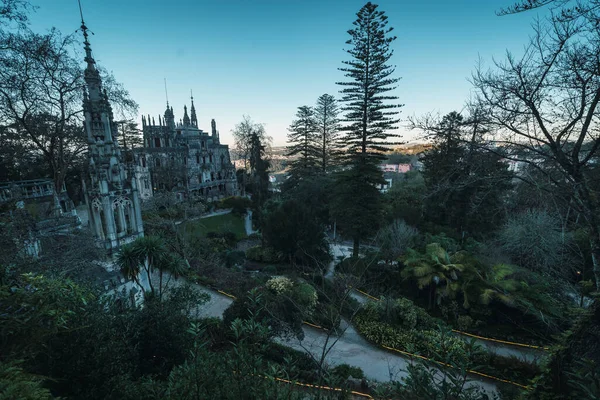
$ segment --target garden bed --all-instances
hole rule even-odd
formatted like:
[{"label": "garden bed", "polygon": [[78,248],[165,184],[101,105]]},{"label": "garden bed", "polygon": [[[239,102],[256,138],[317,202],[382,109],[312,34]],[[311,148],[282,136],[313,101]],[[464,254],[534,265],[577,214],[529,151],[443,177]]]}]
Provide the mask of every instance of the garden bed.
[{"label": "garden bed", "polygon": [[526,386],[540,371],[537,365],[526,362],[515,357],[504,357],[489,353],[479,347],[466,342],[452,335],[449,329],[435,319],[423,312],[415,312],[407,316],[409,326],[401,327],[397,325],[381,321],[372,305],[357,313],[353,321],[358,332],[368,341],[377,345],[382,346],[425,357],[439,363],[449,364],[457,368],[463,368],[475,371]]}]

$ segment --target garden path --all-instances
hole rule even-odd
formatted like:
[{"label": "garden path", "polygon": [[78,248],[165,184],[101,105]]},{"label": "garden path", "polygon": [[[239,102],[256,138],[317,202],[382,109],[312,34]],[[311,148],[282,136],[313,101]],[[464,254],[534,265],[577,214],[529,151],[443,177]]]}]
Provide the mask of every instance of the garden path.
[{"label": "garden path", "polygon": [[184,222],[194,221],[199,219],[208,218],[220,215],[228,214],[231,213],[232,209],[222,209],[224,210],[220,210],[207,213],[197,217],[190,218],[186,220],[180,220],[175,222],[175,225],[179,225]]},{"label": "garden path", "polygon": [[[366,378],[382,382],[399,379],[407,375],[406,370],[411,360],[381,349],[369,343],[359,335],[353,327],[344,320],[341,325],[344,334],[338,337],[332,335],[329,339],[329,346],[336,338],[337,341],[326,357],[326,363],[330,365],[338,365],[343,363],[360,368],[364,371]],[[305,338],[301,341],[296,338],[278,338],[277,341],[292,348],[312,354],[315,358],[319,358],[324,344],[327,339],[327,333],[319,329],[303,326]],[[223,313],[234,300],[216,291],[194,283],[193,287],[202,292],[208,293],[212,298],[207,302],[199,307],[198,315],[204,317],[213,317],[222,318]],[[469,385],[477,385],[490,393],[496,390],[495,385],[490,382],[478,379],[470,382]]]},{"label": "garden path", "polygon": [[252,211],[248,209],[246,214],[245,217],[245,225],[246,235],[249,236],[257,232],[256,230],[253,230],[252,225]]}]

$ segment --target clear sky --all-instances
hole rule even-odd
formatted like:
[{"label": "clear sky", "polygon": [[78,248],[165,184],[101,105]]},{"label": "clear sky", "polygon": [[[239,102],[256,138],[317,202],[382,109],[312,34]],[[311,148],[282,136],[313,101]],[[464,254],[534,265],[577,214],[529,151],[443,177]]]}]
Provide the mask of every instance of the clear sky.
[{"label": "clear sky", "polygon": [[[90,39],[96,61],[109,70],[123,83],[140,106],[140,113],[156,117],[165,110],[164,78],[167,79],[169,102],[174,108],[176,119],[182,118],[184,104],[190,104],[189,93],[193,90],[200,127],[210,131],[210,119],[215,118],[223,143],[232,143],[230,132],[245,113],[264,125],[277,146],[285,144],[288,127],[299,105],[313,105],[319,95],[329,93],[338,96],[337,82],[344,78],[339,69],[348,57],[345,44],[356,13],[367,1],[360,0],[81,0],[86,24],[94,34]],[[506,49],[520,51],[532,32],[530,26],[536,13],[499,17],[494,14],[501,7],[510,4],[511,0],[383,0],[374,2],[386,13],[398,39],[393,43],[396,76],[402,78],[395,93],[403,104],[402,119],[431,111],[444,113],[461,109],[470,94],[471,86],[467,80],[480,56],[489,64],[493,57],[502,57]],[[31,28],[40,32],[55,26],[64,33],[74,32],[81,25],[77,0],[32,0],[39,8],[31,17]],[[404,140],[411,140],[415,134],[402,128]]]}]

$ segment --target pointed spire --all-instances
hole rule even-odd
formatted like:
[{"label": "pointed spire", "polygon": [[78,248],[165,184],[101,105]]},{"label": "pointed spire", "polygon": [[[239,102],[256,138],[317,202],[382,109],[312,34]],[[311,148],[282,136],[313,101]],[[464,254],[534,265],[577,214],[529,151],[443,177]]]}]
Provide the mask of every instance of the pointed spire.
[{"label": "pointed spire", "polygon": [[167,108],[168,110],[169,106],[168,96],[167,87],[166,78],[164,78],[165,92]]},{"label": "pointed spire", "polygon": [[162,122],[160,114],[158,115],[159,125],[160,126],[162,126]]},{"label": "pointed spire", "polygon": [[188,107],[184,105],[184,112],[183,123],[185,126],[189,126],[190,124],[190,119],[188,115],[187,108]]},{"label": "pointed spire", "polygon": [[167,105],[167,108],[164,114],[164,121],[165,125],[171,129],[175,129],[175,121],[174,116],[173,109]]},{"label": "pointed spire", "polygon": [[213,137],[216,137],[217,133],[216,127],[216,123],[215,119],[212,119],[211,122],[211,132]]},{"label": "pointed spire", "polygon": [[82,12],[81,4],[79,0],[79,5],[81,20],[81,29],[83,33],[84,39],[84,47],[86,55],[84,59],[87,64],[87,69],[91,71],[95,71],[95,61],[93,58],[90,44],[88,38],[88,29],[85,24]]},{"label": "pointed spire", "polygon": [[193,100],[193,95],[192,90],[190,90],[191,98],[191,125],[197,128],[198,127],[198,123],[196,113],[196,111]]}]

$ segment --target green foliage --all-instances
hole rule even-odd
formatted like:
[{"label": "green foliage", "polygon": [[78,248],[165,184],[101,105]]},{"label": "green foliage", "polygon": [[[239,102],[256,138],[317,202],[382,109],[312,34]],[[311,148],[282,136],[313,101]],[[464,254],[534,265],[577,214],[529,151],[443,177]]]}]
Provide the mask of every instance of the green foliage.
[{"label": "green foliage", "polygon": [[287,152],[285,156],[293,157],[289,163],[289,177],[284,184],[287,187],[294,187],[299,181],[306,180],[310,180],[313,176],[319,172],[318,160],[320,155],[319,142],[319,137],[317,131],[317,126],[314,114],[314,110],[308,106],[300,106],[297,111],[296,118],[289,127]]},{"label": "green foliage", "polygon": [[7,364],[0,362],[0,400],[12,400],[16,399],[23,400],[47,400],[54,399],[49,390],[42,386],[43,378],[28,373],[18,366]]},{"label": "green foliage", "polygon": [[247,209],[251,207],[251,200],[246,197],[232,196],[220,200],[219,204],[221,208],[231,208],[234,215],[241,216],[247,213]]},{"label": "green foliage", "polygon": [[425,205],[428,220],[438,225],[448,226],[462,235],[466,233],[478,235],[488,233],[501,223],[504,195],[510,189],[512,177],[507,165],[497,154],[480,150],[482,142],[482,135],[486,133],[481,117],[476,111],[466,118],[456,112],[451,112],[438,121],[427,121],[418,127],[426,131],[434,143],[433,149],[429,150],[422,159],[424,166],[423,174],[427,187],[427,193]]},{"label": "green foliage", "polygon": [[261,136],[260,132],[254,129],[250,135],[249,159],[250,169],[251,170],[248,190],[252,195],[253,222],[259,222],[261,209],[269,196],[269,181],[268,170],[270,166],[270,162],[266,159],[265,150],[265,140]]},{"label": "green foliage", "polygon": [[293,392],[295,388],[287,385],[283,386],[274,381],[273,377],[294,378],[295,367],[291,358],[286,358],[283,363],[284,369],[266,359],[263,355],[269,351],[269,346],[266,342],[269,333],[267,327],[251,319],[245,321],[237,320],[232,323],[230,334],[232,338],[232,348],[220,353],[208,351],[206,338],[202,327],[194,324],[190,330],[195,339],[195,343],[187,361],[173,370],[168,380],[167,399],[178,400],[216,399],[247,400],[261,398],[278,400],[288,399],[295,400],[300,398],[299,394]]},{"label": "green foliage", "polygon": [[276,275],[277,273],[277,267],[273,265],[269,265],[263,269],[263,272],[270,275]]},{"label": "green foliage", "polygon": [[217,215],[193,221],[189,221],[181,226],[187,238],[202,237],[206,237],[209,232],[223,233],[230,232],[234,233],[237,239],[240,240],[246,236],[244,220],[241,216],[230,213],[228,214]]},{"label": "green foliage", "polygon": [[[509,359],[494,355],[489,355],[482,349],[451,334],[449,328],[441,324],[436,327],[431,327],[433,320],[422,311],[417,323],[414,328],[407,328],[414,324],[414,313],[404,310],[404,315],[385,314],[385,306],[369,305],[364,309],[359,311],[353,321],[358,331],[369,341],[379,345],[424,356],[436,361],[452,365],[467,365],[471,369],[525,384],[539,372],[536,366],[513,358]],[[399,306],[397,311],[403,309]]]},{"label": "green foliage", "polygon": [[576,362],[576,366],[573,372],[566,371],[566,374],[571,378],[568,383],[572,388],[572,392],[573,398],[591,400],[600,400],[600,369],[596,362],[588,360],[584,360]]},{"label": "green foliage", "polygon": [[383,203],[382,195],[376,186],[384,183],[382,172],[376,164],[362,164],[353,165],[335,175],[335,181],[331,191],[330,212],[333,218],[337,223],[338,229],[346,236],[354,239],[354,246],[353,255],[358,257],[359,241],[376,233],[383,218]]},{"label": "green foliage", "polygon": [[241,320],[245,321],[253,319],[269,328],[269,336],[274,337],[280,335],[292,335],[301,338],[303,337],[302,324],[303,314],[304,310],[300,309],[297,304],[294,304],[294,292],[286,290],[280,293],[263,286],[251,290],[243,296],[237,298],[225,312],[223,315],[223,319],[226,326],[231,326],[237,320]]},{"label": "green foliage", "polygon": [[421,173],[417,171],[410,171],[401,175],[401,178],[394,180],[393,185],[384,196],[386,207],[386,216],[388,220],[400,219],[412,226],[419,226],[423,220],[424,206],[424,197],[426,193],[426,189],[425,182]]},{"label": "green foliage", "polygon": [[276,251],[280,253],[292,263],[308,267],[312,269],[324,267],[330,259],[328,245],[325,236],[324,227],[318,220],[311,210],[298,201],[291,199],[280,202],[272,202],[267,204],[263,212],[262,233],[265,242]]},{"label": "green foliage", "polygon": [[283,255],[270,247],[255,246],[246,250],[245,256],[249,260],[258,262],[271,263],[277,263],[283,261],[284,259]]},{"label": "green foliage", "polygon": [[396,299],[381,297],[379,302],[367,304],[366,309],[371,310],[377,314],[377,319],[381,320],[404,329],[434,329],[442,322],[432,317],[422,308],[417,306],[411,301],[405,298],[396,298]]},{"label": "green foliage", "polygon": [[50,279],[40,275],[24,274],[12,280],[9,285],[0,286],[0,350],[0,354],[6,357],[10,356],[21,359],[36,353],[45,342],[46,337],[50,337],[76,328],[78,319],[86,315],[87,305],[96,299],[95,294],[69,280]]},{"label": "green foliage", "polygon": [[465,365],[458,362],[451,365],[453,367],[442,368],[442,373],[439,372],[439,367],[433,363],[419,361],[413,364],[409,364],[407,368],[408,376],[403,378],[400,382],[391,383],[383,386],[377,390],[375,394],[376,398],[397,398],[405,400],[420,400],[424,399],[437,400],[444,400],[448,399],[459,400],[489,400],[488,394],[482,389],[475,385],[466,385],[470,380],[465,370]]},{"label": "green foliage", "polygon": [[[441,298],[449,296],[450,282],[458,280],[458,274],[465,269],[464,265],[453,262],[444,248],[438,243],[431,243],[426,246],[424,255],[411,249],[408,250],[404,259],[405,268],[402,272],[403,278],[410,278],[414,279],[420,289],[427,287],[429,288],[429,303],[430,307],[441,304]],[[443,289],[438,291],[438,286]]]},{"label": "green foliage", "polygon": [[393,54],[390,45],[397,38],[391,35],[392,28],[387,27],[387,17],[383,11],[377,10],[378,6],[369,2],[359,10],[353,28],[348,31],[350,38],[346,43],[351,46],[347,51],[352,59],[344,62],[345,67],[340,69],[349,80],[337,83],[342,86],[342,109],[344,113],[341,139],[346,147],[344,170],[337,175],[333,193],[332,208],[334,215],[343,233],[354,240],[354,256],[358,256],[359,242],[376,231],[382,216],[382,208],[381,195],[376,186],[385,183],[378,165],[385,157],[383,153],[389,145],[386,139],[399,136],[391,132],[399,120],[395,118],[399,105],[387,103],[398,98],[389,94],[399,79],[392,77],[395,69],[389,62]]},{"label": "green foliage", "polygon": [[342,145],[339,140],[339,108],[336,100],[333,95],[323,94],[317,100],[314,110],[314,116],[318,133],[319,151],[318,165],[323,175],[331,172],[338,167],[340,157],[342,153]]},{"label": "green foliage", "polygon": [[357,379],[364,379],[364,373],[361,368],[351,366],[347,364],[340,364],[335,367],[331,370],[331,374],[335,376],[344,381],[351,377]]},{"label": "green foliage", "polygon": [[333,178],[329,175],[317,175],[311,179],[298,182],[296,186],[290,189],[284,187],[283,195],[284,199],[292,199],[301,204],[316,218],[316,221],[322,225],[326,225],[330,223],[330,214],[331,188],[333,184]]}]

